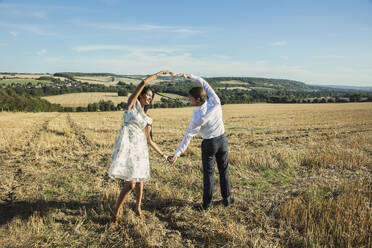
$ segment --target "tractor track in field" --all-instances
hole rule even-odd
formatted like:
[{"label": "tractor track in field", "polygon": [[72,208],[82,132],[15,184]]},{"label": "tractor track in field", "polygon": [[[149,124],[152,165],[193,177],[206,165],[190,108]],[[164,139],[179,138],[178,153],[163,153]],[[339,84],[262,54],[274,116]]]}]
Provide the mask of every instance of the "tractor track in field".
[{"label": "tractor track in field", "polygon": [[[4,177],[3,181],[0,185],[0,206],[6,208],[16,203],[24,197],[22,191],[33,183],[40,176],[39,173],[48,173],[57,170],[72,170],[83,171],[95,174],[97,171],[97,167],[103,159],[99,160],[98,164],[95,156],[100,156],[96,151],[97,145],[88,139],[83,130],[73,120],[69,114],[60,113],[45,120],[41,120],[25,138],[23,142],[14,143],[4,151],[0,152],[8,156],[1,156],[1,165],[6,173],[0,176],[0,179]],[[50,144],[44,143],[40,146],[37,144],[41,143],[41,139],[47,139],[53,135],[59,136],[60,143],[56,143],[52,140]],[[58,129],[52,127],[57,123]]]},{"label": "tractor track in field", "polygon": [[90,141],[84,133],[83,129],[80,127],[79,127],[77,123],[73,121],[69,113],[67,116],[67,122],[71,129],[73,134],[75,135],[77,140],[79,141],[81,145],[87,148],[91,148],[92,150],[97,147],[96,146],[93,142]]},{"label": "tractor track in field", "polygon": [[42,122],[29,137],[23,144],[16,143],[11,145],[11,147],[8,147],[7,151],[0,151],[8,156],[2,156],[2,166],[4,166],[7,176],[6,185],[3,181],[1,187],[3,192],[0,196],[0,200],[5,203],[12,204],[17,198],[17,193],[22,187],[26,185],[28,181],[32,179],[32,175],[26,172],[24,168],[26,164],[31,164],[34,166],[38,166],[37,156],[37,152],[34,148],[35,144],[37,144],[41,136],[48,128],[49,123],[61,115],[59,114]]},{"label": "tractor track in field", "polygon": [[[67,115],[67,122],[70,128],[74,138],[78,142],[72,142],[73,150],[79,153],[79,163],[85,165],[84,167],[88,168],[94,175],[102,167],[106,167],[111,157],[111,154],[102,153],[100,150],[103,146],[95,142],[88,138],[86,134],[84,129],[72,119],[70,115]],[[76,161],[76,158],[72,158],[74,160]]]}]

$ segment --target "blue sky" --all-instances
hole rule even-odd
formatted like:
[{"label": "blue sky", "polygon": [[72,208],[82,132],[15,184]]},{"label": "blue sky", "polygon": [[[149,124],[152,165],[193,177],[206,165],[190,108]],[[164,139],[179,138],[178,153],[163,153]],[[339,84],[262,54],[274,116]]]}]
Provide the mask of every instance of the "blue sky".
[{"label": "blue sky", "polygon": [[146,1],[108,0],[75,1],[69,0],[0,0],[0,72],[13,72],[52,73],[64,71],[97,72],[108,72],[122,74],[149,74],[164,69],[206,76],[244,76],[293,79],[312,84],[323,84],[372,86],[372,0],[252,0],[176,1],[150,0]]}]

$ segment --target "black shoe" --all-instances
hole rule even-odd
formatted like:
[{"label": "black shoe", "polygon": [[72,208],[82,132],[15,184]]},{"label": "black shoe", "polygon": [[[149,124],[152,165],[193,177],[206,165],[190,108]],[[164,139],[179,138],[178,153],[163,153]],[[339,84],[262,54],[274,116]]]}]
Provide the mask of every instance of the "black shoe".
[{"label": "black shoe", "polygon": [[193,208],[198,211],[206,210],[210,207],[208,206],[210,205],[206,206],[203,204],[195,204],[194,203]]},{"label": "black shoe", "polygon": [[229,197],[223,200],[224,207],[225,205],[226,207],[234,203],[235,201],[235,199],[231,197]]}]

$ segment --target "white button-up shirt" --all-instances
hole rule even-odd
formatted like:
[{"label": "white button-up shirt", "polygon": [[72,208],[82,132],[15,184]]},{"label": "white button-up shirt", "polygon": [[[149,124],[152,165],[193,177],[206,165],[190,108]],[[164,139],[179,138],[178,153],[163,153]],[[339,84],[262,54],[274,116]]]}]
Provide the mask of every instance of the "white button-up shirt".
[{"label": "white button-up shirt", "polygon": [[225,132],[224,126],[222,118],[222,110],[220,100],[215,92],[207,82],[203,79],[197,76],[191,75],[191,80],[198,82],[202,86],[206,92],[208,98],[206,102],[200,106],[195,109],[189,125],[183,138],[179,146],[174,154],[177,156],[179,156],[186,150],[188,145],[193,137],[200,131],[203,139],[209,139],[217,137],[221,135]]}]

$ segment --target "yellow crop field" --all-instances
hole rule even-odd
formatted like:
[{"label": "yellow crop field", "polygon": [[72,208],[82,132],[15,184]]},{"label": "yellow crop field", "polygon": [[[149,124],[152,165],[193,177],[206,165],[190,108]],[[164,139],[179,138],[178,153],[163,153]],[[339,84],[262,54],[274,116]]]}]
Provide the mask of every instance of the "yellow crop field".
[{"label": "yellow crop field", "polygon": [[18,73],[12,74],[4,74],[0,73],[0,78],[5,79],[13,79],[17,78],[24,79],[37,79],[43,76],[46,76],[62,80],[63,81],[67,79],[64,77],[56,76],[49,74],[16,74]]},{"label": "yellow crop field", "polygon": [[44,99],[52,103],[55,103],[63,105],[61,106],[73,107],[77,107],[79,106],[86,107],[88,104],[98,102],[101,100],[105,100],[106,101],[111,100],[115,105],[121,102],[126,102],[128,98],[129,97],[126,97],[118,96],[118,93],[114,92],[88,92],[86,93],[73,93],[67,94],[57,95],[42,97]]},{"label": "yellow crop field", "polygon": [[[135,214],[135,196],[131,195],[115,229],[109,226],[121,183],[108,178],[107,174],[114,142],[120,128],[123,112],[64,113],[0,113],[0,247],[227,247],[372,247],[372,215],[372,103],[350,103],[345,104],[275,104],[223,105],[225,127],[229,142],[229,164],[234,204],[228,207],[215,205],[206,211],[199,212],[192,209],[192,203],[201,202],[202,194],[201,136],[195,136],[184,155],[179,158],[174,166],[164,163],[155,152],[150,151],[151,179],[144,184],[143,211],[147,219],[141,220]],[[153,119],[153,133],[155,142],[169,155],[178,147],[188,124],[194,108],[178,109],[153,109],[148,112]],[[216,172],[214,201],[220,200],[219,178]]]}]

